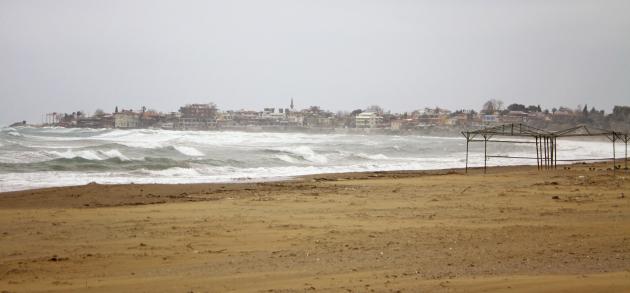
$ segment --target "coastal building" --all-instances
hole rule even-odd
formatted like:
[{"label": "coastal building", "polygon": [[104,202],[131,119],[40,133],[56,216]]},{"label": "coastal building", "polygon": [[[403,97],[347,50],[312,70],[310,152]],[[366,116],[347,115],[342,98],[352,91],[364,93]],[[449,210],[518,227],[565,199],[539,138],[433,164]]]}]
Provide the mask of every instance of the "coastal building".
[{"label": "coastal building", "polygon": [[500,116],[492,114],[494,115],[483,115],[481,116],[483,125],[484,124],[491,124],[498,123],[499,119],[499,117]]},{"label": "coastal building", "polygon": [[539,112],[535,112],[531,113],[532,112],[528,113],[528,121],[533,122],[551,121],[551,116],[549,113]]},{"label": "coastal building", "polygon": [[131,110],[123,110],[113,114],[114,122],[114,128],[122,128],[127,129],[140,127],[140,119],[139,115]]},{"label": "coastal building", "polygon": [[77,122],[76,127],[83,128],[100,128],[100,118],[96,117],[87,117],[77,120]]},{"label": "coastal building", "polygon": [[303,121],[304,125],[309,127],[316,128],[334,128],[335,126],[335,121],[333,117],[329,117],[313,115],[314,116],[305,116]]},{"label": "coastal building", "polygon": [[437,107],[435,108],[425,108],[421,110],[414,111],[411,117],[417,121],[417,126],[422,127],[442,126],[449,125],[453,122],[449,118],[451,111]]},{"label": "coastal building", "polygon": [[214,118],[217,112],[217,109],[215,105],[211,103],[207,104],[189,104],[180,108],[179,112],[181,113],[183,117],[193,117]]},{"label": "coastal building", "polygon": [[377,115],[377,113],[371,112],[363,112],[355,116],[355,124],[356,128],[376,128],[378,125],[380,121],[380,116]]},{"label": "coastal building", "polygon": [[469,126],[473,116],[473,114],[468,111],[460,111],[451,115],[447,124],[451,126],[458,126],[465,127]]},{"label": "coastal building", "polygon": [[395,120],[391,120],[390,123],[390,129],[393,130],[399,130],[401,129],[403,124],[403,120],[401,119],[397,119]]},{"label": "coastal building", "polygon": [[528,113],[523,111],[509,111],[506,115],[502,115],[500,119],[502,123],[523,123],[528,121]]},{"label": "coastal building", "polygon": [[181,113],[177,112],[172,112],[168,113],[160,114],[159,119],[153,126],[153,127],[163,129],[173,130],[178,128],[179,122],[181,115]]},{"label": "coastal building", "polygon": [[292,126],[303,126],[304,124],[304,117],[301,113],[295,112],[289,112],[287,115],[287,123]]},{"label": "coastal building", "polygon": [[143,106],[143,109],[139,116],[140,120],[140,127],[145,128],[150,128],[155,127],[161,125],[160,122],[165,120],[164,119],[164,115],[155,111],[156,110],[147,110]]},{"label": "coastal building", "polygon": [[232,114],[234,122],[238,123],[237,124],[242,126],[257,125],[260,119],[260,116],[258,112],[250,110],[241,110],[237,111]]},{"label": "coastal building", "polygon": [[181,107],[179,111],[181,114],[178,125],[180,129],[189,130],[202,130],[212,128],[216,126],[216,121],[217,109],[215,105],[211,103],[207,104],[191,104]]},{"label": "coastal building", "polygon": [[279,109],[273,108],[264,108],[264,110],[261,114],[261,119],[265,120],[266,122],[270,122],[273,124],[278,123],[287,122],[287,115],[289,111],[289,109],[277,108]]},{"label": "coastal building", "polygon": [[224,111],[226,112],[221,112],[217,113],[216,122],[217,127],[229,127],[234,126],[237,124],[234,120],[234,111]]},{"label": "coastal building", "polygon": [[76,127],[83,128],[114,128],[114,116],[111,114],[104,114],[100,115],[95,115],[91,117],[84,117],[77,120]]}]

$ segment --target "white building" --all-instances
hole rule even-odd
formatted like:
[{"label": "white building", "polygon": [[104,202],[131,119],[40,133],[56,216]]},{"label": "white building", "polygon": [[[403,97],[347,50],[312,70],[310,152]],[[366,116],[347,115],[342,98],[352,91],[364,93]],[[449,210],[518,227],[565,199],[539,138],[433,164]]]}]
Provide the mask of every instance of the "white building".
[{"label": "white building", "polygon": [[482,121],[484,124],[488,124],[497,123],[498,121],[498,115],[483,115],[482,117]]},{"label": "white building", "polygon": [[297,112],[291,112],[287,114],[287,120],[288,124],[295,126],[303,126],[304,122],[304,117],[301,113]]},{"label": "white building", "polygon": [[273,108],[264,108],[264,110],[261,114],[261,118],[264,119],[278,122],[287,120],[287,114],[289,113],[288,109],[278,108],[279,109]]},{"label": "white building", "polygon": [[123,110],[122,112],[114,113],[114,127],[117,128],[136,128],[140,126],[140,122],[138,114],[130,111],[125,111]]},{"label": "white building", "polygon": [[355,118],[355,124],[356,128],[373,128],[377,127],[379,123],[382,118],[377,115],[377,113],[371,112],[365,112],[358,114]]}]

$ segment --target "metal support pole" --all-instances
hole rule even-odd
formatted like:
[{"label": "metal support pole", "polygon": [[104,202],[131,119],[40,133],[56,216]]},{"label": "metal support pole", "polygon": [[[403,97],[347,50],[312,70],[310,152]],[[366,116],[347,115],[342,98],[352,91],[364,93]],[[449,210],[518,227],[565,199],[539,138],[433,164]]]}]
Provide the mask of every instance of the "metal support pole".
[{"label": "metal support pole", "polygon": [[546,137],[544,137],[544,163],[545,169],[548,169],[548,138]]},{"label": "metal support pole", "polygon": [[543,138],[544,137],[540,136],[539,146],[540,154],[540,168],[542,171],[543,167]]},{"label": "metal support pole", "polygon": [[553,142],[552,138],[549,138],[549,152],[550,156],[549,161],[549,168],[552,169],[553,153]]},{"label": "metal support pole", "polygon": [[613,132],[613,175],[614,177],[617,172],[617,161],[615,149],[615,140],[618,138],[615,136],[615,132]]},{"label": "metal support pole", "polygon": [[548,157],[547,160],[547,169],[550,169],[551,167],[552,152],[551,139],[549,138],[547,138]]},{"label": "metal support pole", "polygon": [[547,148],[549,148],[549,152],[547,160],[547,169],[551,169],[551,161],[553,158],[553,153],[551,151],[552,148],[551,143],[551,138],[548,137],[547,140]]},{"label": "metal support pole", "polygon": [[543,137],[543,146],[542,144],[543,152],[543,169],[547,169],[547,138],[545,137]]},{"label": "metal support pole", "polygon": [[552,155],[551,148],[551,139],[549,138],[547,138],[547,143],[548,153],[547,164],[549,170],[550,168]]},{"label": "metal support pole", "polygon": [[556,158],[556,143],[553,137],[551,137],[551,169],[553,169],[553,162]]},{"label": "metal support pole", "polygon": [[469,135],[466,135],[466,160],[465,173],[467,174],[468,169],[468,165],[469,149]]},{"label": "metal support pole", "polygon": [[540,150],[538,148],[538,136],[536,136],[536,169],[537,167],[539,171],[540,169],[540,155],[539,157]]},{"label": "metal support pole", "polygon": [[548,138],[549,144],[549,169],[552,169],[553,153],[553,143],[552,138]]},{"label": "metal support pole", "polygon": [[625,140],[624,138],[625,144],[625,172],[627,175],[628,169],[628,141],[628,137],[629,136],[625,135]]},{"label": "metal support pole", "polygon": [[553,154],[554,152],[553,161],[553,168],[556,169],[558,168],[558,139],[559,138],[555,137],[553,139],[553,147],[554,149]]},{"label": "metal support pole", "polygon": [[487,136],[484,135],[484,175],[487,171],[487,139],[488,141]]}]

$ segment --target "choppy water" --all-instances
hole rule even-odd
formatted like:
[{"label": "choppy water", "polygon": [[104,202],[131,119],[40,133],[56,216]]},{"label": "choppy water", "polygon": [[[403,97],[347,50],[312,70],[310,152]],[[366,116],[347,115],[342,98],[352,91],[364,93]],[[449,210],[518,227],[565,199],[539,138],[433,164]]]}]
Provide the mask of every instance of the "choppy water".
[{"label": "choppy water", "polygon": [[[183,183],[250,181],[272,180],[308,174],[384,170],[419,170],[464,167],[465,141],[462,137],[400,136],[386,135],[275,133],[170,131],[156,130],[67,129],[63,128],[27,128],[4,128],[0,130],[0,191],[6,191],[55,186],[78,185],[91,182],[106,183]],[[577,158],[608,157],[612,156],[610,143],[589,141],[560,141],[558,147],[561,158]],[[522,156],[535,156],[535,148],[531,145],[492,144],[491,154]],[[470,166],[479,166],[483,164],[483,144],[472,144],[471,149]],[[521,164],[535,164],[535,160],[517,160],[491,159],[488,165]]]}]

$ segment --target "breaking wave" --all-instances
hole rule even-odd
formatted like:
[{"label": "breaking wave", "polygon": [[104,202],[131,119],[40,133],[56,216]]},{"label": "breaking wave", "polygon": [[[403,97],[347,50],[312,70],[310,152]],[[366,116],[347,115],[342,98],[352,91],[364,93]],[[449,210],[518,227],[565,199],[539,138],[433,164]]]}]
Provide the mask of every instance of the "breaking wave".
[{"label": "breaking wave", "polygon": [[368,155],[370,154],[361,153],[357,153],[359,154],[355,154],[356,157],[371,160],[386,160],[390,158],[383,154]]},{"label": "breaking wave", "polygon": [[183,154],[187,156],[197,157],[201,157],[204,156],[204,153],[192,147],[184,146],[174,146],[174,149]]},{"label": "breaking wave", "polygon": [[129,161],[130,159],[122,154],[121,152],[115,149],[109,150],[100,150],[96,151],[88,150],[66,150],[65,152],[53,151],[47,151],[51,155],[60,158],[70,159],[77,158],[81,158],[87,160],[104,160],[113,158],[117,158],[123,161]]},{"label": "breaking wave", "polygon": [[301,163],[301,161],[300,160],[288,155],[284,154],[279,154],[275,155],[275,157],[282,161],[293,164]]},{"label": "breaking wave", "polygon": [[313,163],[324,164],[328,162],[328,159],[325,155],[317,153],[307,146],[298,146],[293,148],[289,147],[282,147],[271,149],[267,150],[271,152],[283,153],[276,156],[280,159],[289,162],[298,162],[294,160],[295,158],[308,161]]},{"label": "breaking wave", "polygon": [[3,172],[16,173],[38,172],[51,171],[130,171],[143,169],[150,170],[163,170],[176,167],[186,168],[190,167],[190,162],[184,161],[179,161],[163,158],[144,158],[141,160],[124,160],[118,157],[94,160],[78,156],[70,158],[58,158],[42,162],[26,163],[0,163],[0,168]]}]

